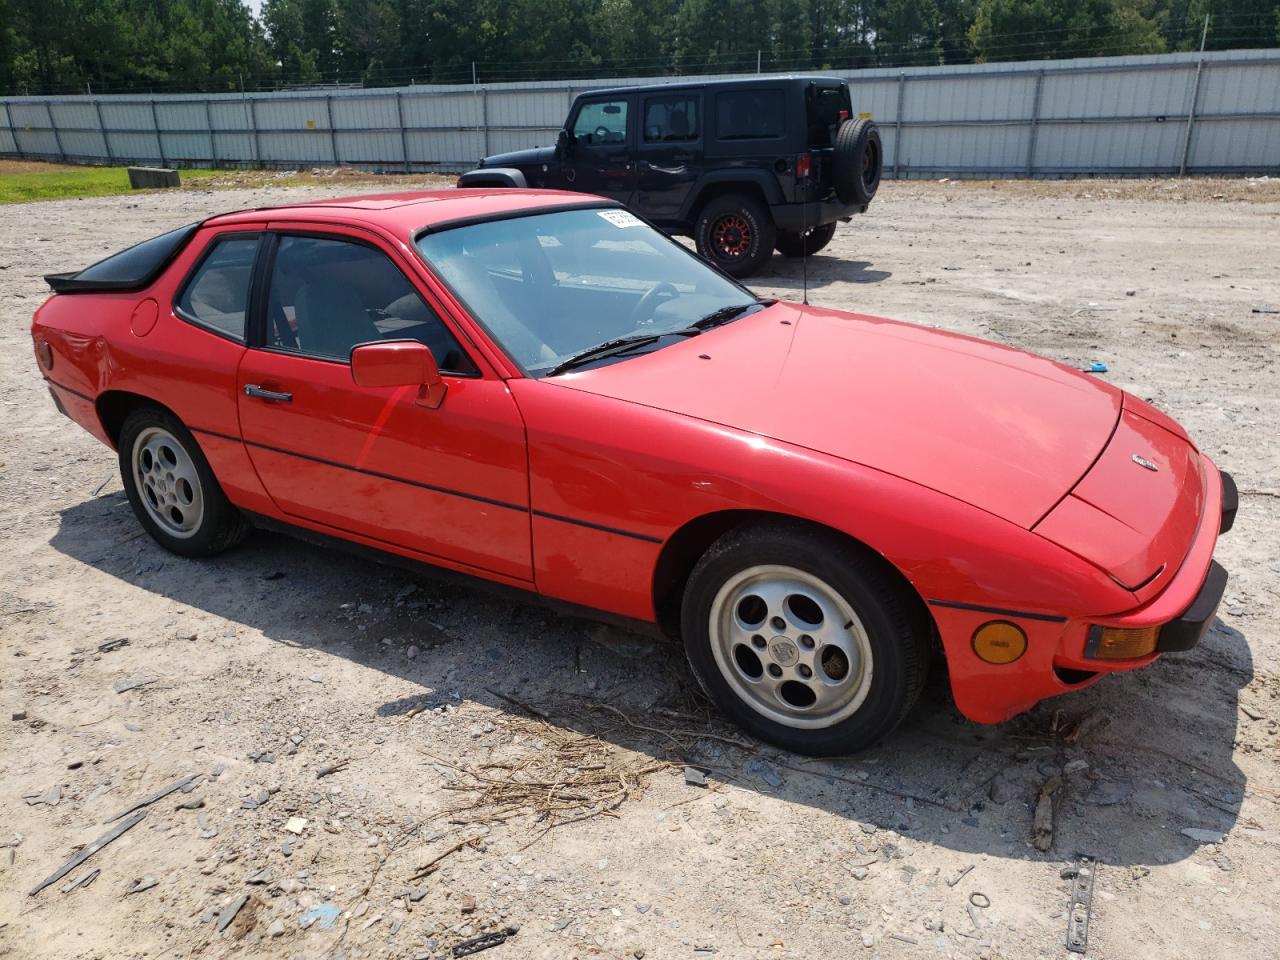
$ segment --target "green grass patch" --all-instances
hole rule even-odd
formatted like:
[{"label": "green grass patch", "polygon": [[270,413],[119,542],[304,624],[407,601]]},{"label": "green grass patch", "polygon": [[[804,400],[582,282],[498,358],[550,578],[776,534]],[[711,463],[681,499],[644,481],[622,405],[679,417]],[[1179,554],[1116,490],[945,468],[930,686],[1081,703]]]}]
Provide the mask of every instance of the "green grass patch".
[{"label": "green grass patch", "polygon": [[[0,204],[7,204],[144,192],[130,189],[126,167],[89,167],[71,168],[63,166],[53,166],[49,170],[13,172],[0,171]],[[223,170],[181,170],[180,175],[183,183],[225,175]]]}]

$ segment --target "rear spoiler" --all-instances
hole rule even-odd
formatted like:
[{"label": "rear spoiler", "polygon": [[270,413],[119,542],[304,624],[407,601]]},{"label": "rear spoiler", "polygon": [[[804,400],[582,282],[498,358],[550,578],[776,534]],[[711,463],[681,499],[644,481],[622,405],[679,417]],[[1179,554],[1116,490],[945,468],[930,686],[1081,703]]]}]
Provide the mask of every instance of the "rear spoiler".
[{"label": "rear spoiler", "polygon": [[201,220],[137,244],[79,271],[46,275],[44,279],[55,294],[140,290],[150,286],[177,256],[205,222]]}]

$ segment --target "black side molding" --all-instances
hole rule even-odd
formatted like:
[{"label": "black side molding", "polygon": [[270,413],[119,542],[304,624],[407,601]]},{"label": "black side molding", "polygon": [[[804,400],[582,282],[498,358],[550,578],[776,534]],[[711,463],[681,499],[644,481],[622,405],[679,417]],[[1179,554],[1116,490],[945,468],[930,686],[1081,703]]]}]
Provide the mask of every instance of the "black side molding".
[{"label": "black side molding", "polygon": [[1231,474],[1225,471],[1220,471],[1222,486],[1222,515],[1219,534],[1224,534],[1231,530],[1234,524],[1239,504],[1239,496],[1236,484]]},{"label": "black side molding", "polygon": [[1194,601],[1180,617],[1164,626],[1159,634],[1156,650],[1161,653],[1186,651],[1195,647],[1207,631],[1225,592],[1228,576],[1226,569],[1213,560],[1205,581]]}]

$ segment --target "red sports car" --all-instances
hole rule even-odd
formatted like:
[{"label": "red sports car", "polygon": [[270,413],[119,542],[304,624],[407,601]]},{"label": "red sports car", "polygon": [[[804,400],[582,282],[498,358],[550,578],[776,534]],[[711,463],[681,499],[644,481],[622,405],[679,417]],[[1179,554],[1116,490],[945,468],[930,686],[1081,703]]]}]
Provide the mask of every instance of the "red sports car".
[{"label": "red sports car", "polygon": [[890,320],[760,299],[618,205],[585,195],[502,189],[368,196],[221,215],[150,240],[73,274],[48,278],[55,293],[36,313],[32,329],[39,368],[59,409],[118,451],[124,486],[141,524],[165,548],[187,556],[208,556],[236,544],[254,526],[276,525],[466,574],[681,636],[696,677],[724,711],[758,737],[807,754],[842,754],[884,737],[914,705],[936,652],[944,656],[957,706],[974,721],[1000,722],[1042,700],[1196,644],[1211,620],[1227,580],[1211,553],[1236,514],[1236,488],[1169,417],[1102,381],[1017,350]]}]

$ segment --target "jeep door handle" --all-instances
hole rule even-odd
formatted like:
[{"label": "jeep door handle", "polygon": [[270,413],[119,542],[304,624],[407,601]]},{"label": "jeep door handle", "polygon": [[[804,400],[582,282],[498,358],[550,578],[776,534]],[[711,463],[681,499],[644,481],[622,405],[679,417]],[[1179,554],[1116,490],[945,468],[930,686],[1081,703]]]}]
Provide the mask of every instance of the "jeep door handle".
[{"label": "jeep door handle", "polygon": [[651,171],[675,175],[679,175],[686,172],[686,166],[683,164],[673,167],[665,167],[645,161],[644,166]]},{"label": "jeep door handle", "polygon": [[291,402],[293,398],[293,394],[286,392],[280,392],[264,389],[260,385],[252,384],[246,384],[244,388],[245,395],[249,397],[253,397],[273,402]]}]

